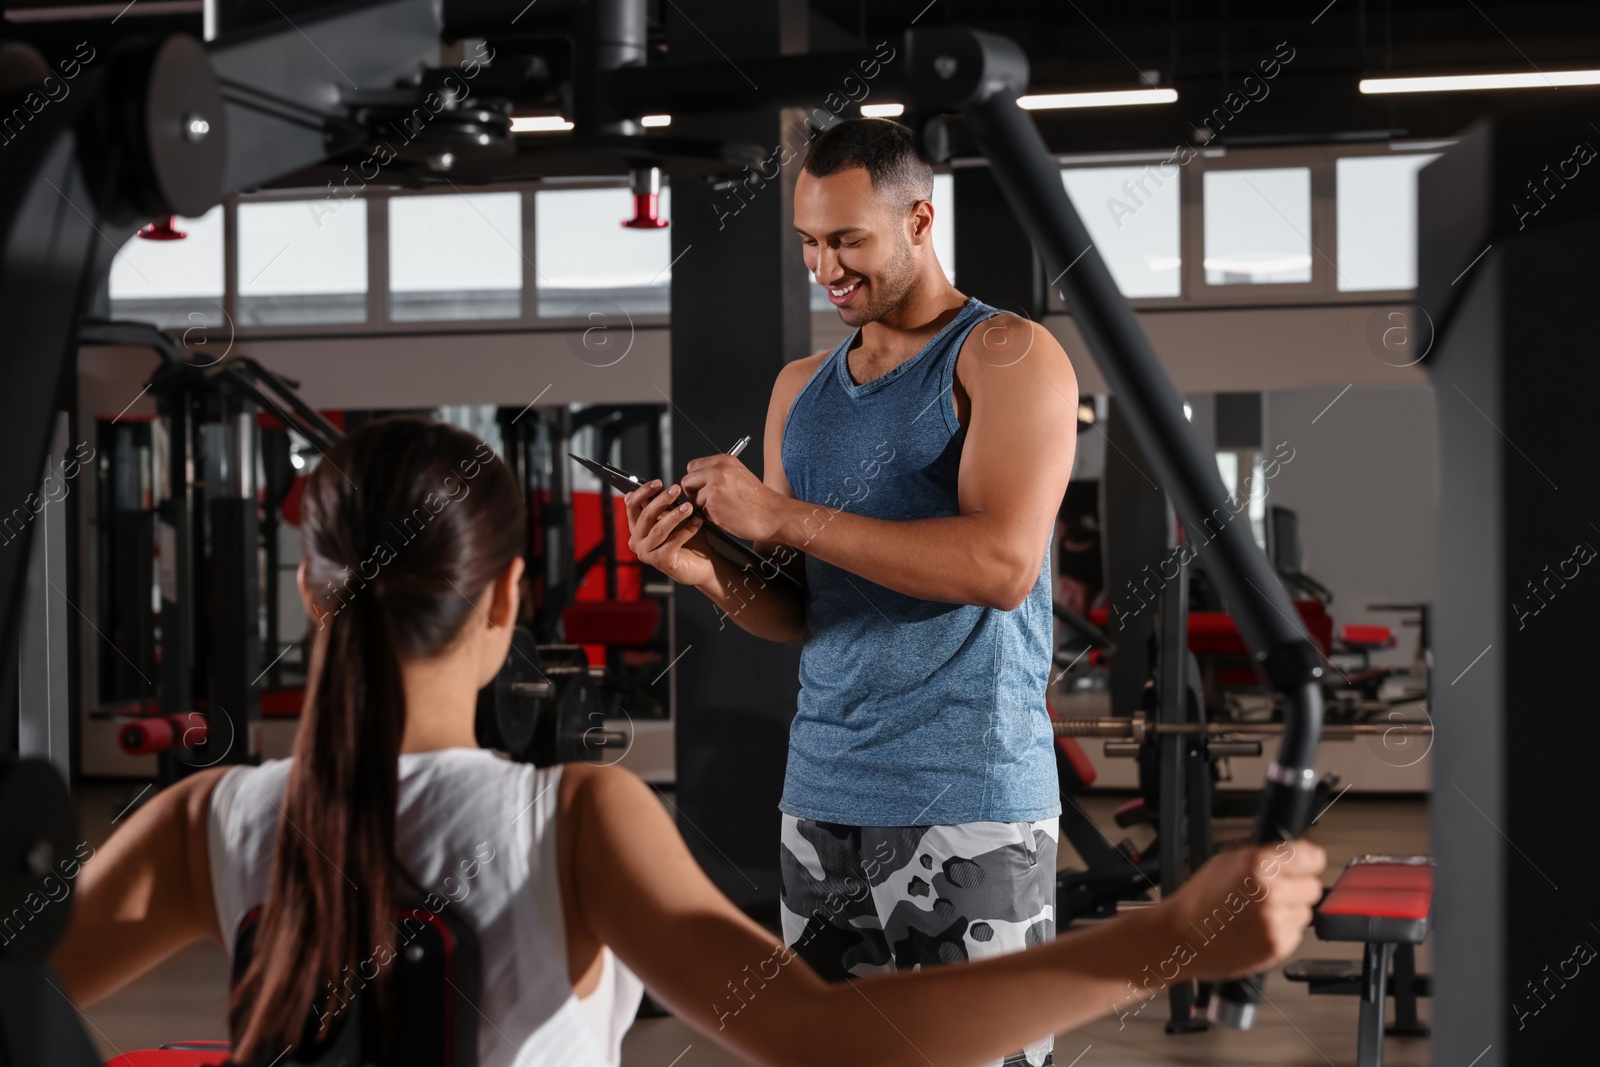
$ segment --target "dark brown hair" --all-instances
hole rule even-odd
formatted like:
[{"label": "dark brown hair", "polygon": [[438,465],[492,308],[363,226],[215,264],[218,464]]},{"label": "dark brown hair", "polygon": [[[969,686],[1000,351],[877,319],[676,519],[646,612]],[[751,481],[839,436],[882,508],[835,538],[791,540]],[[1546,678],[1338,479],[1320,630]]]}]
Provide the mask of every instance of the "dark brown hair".
[{"label": "dark brown hair", "polygon": [[[449,648],[477,608],[472,600],[522,552],[526,508],[513,476],[488,445],[460,429],[421,418],[396,416],[371,422],[341,439],[309,476],[303,496],[302,536],[307,588],[324,613],[315,639],[305,705],[282,803],[274,864],[248,968],[233,989],[229,1011],[235,1058],[240,1062],[327,1037],[337,1019],[328,992],[373,957],[381,964],[394,957],[390,930],[399,868],[395,853],[398,757],[406,720],[400,661],[434,656]],[[373,984],[379,1017],[389,1014],[388,969],[379,965]]]},{"label": "dark brown hair", "polygon": [[888,118],[862,118],[841,121],[829,127],[811,145],[804,166],[805,170],[818,177],[826,177],[854,167],[866,168],[877,194],[908,213],[916,202],[932,198],[933,170],[917,153],[912,132],[905,126]]}]

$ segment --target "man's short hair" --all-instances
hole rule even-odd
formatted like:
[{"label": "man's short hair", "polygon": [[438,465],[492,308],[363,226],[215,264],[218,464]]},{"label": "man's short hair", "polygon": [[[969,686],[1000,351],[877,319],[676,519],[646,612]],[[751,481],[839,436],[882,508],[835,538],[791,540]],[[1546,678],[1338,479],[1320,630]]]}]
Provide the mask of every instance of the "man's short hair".
[{"label": "man's short hair", "polygon": [[869,173],[875,193],[908,212],[917,201],[931,199],[933,187],[933,169],[917,154],[911,130],[888,118],[861,118],[841,121],[824,132],[812,143],[804,165],[805,170],[817,177],[826,177],[854,167],[864,168]]}]

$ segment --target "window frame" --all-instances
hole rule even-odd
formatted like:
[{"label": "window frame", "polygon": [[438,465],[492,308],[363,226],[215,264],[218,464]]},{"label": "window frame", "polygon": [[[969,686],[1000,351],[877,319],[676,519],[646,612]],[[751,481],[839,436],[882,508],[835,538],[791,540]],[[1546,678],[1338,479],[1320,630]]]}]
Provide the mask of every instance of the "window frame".
[{"label": "window frame", "polygon": [[[536,217],[534,198],[537,191],[598,188],[628,190],[627,178],[598,177],[591,179],[518,182],[458,189],[451,185],[423,188],[369,187],[354,195],[367,212],[367,322],[237,327],[237,207],[242,203],[317,200],[316,189],[272,190],[224,199],[224,291],[221,302],[235,336],[255,339],[338,338],[521,332],[564,332],[589,326],[583,318],[539,316],[535,257]],[[390,318],[389,265],[389,200],[399,197],[444,196],[486,191],[519,193],[524,267],[519,316],[489,319],[394,320]],[[668,315],[633,315],[633,324],[639,328],[668,326]],[[227,336],[228,328],[204,334]]]},{"label": "window frame", "polygon": [[[1294,146],[1197,149],[1194,157],[1180,168],[1180,200],[1179,241],[1181,295],[1173,297],[1141,297],[1128,299],[1135,310],[1281,308],[1299,305],[1356,305],[1413,302],[1415,289],[1338,290],[1338,270],[1336,165],[1339,158],[1435,154],[1448,148],[1454,140],[1433,140]],[[1204,282],[1204,174],[1213,171],[1271,169],[1303,167],[1310,171],[1312,276],[1309,282],[1216,285]],[[1061,170],[1159,163],[1173,158],[1173,151],[1116,153],[1057,157]],[[1048,313],[1071,314],[1058,291],[1051,286],[1047,298]]]},{"label": "window frame", "polygon": [[[223,327],[202,331],[206,339],[235,337],[260,339],[329,338],[572,331],[588,325],[582,318],[541,316],[538,312],[535,193],[544,190],[629,188],[626,178],[600,176],[510,182],[459,190],[453,185],[423,187],[369,186],[354,194],[367,212],[367,321],[359,323],[238,326],[237,208],[241,203],[317,199],[320,191],[308,188],[263,191],[224,199],[223,309],[228,321]],[[1180,296],[1129,298],[1136,311],[1270,308],[1411,303],[1414,289],[1338,291],[1337,277],[1336,165],[1341,157],[1439,153],[1456,142],[1446,139],[1321,145],[1197,149],[1194,157],[1179,169]],[[517,318],[395,321],[389,317],[389,201],[396,197],[451,195],[489,191],[520,193],[522,254],[525,261],[520,314]],[[1311,169],[1312,277],[1311,282],[1210,286],[1204,282],[1203,174],[1213,170],[1256,169],[1301,166]],[[1060,169],[1150,165],[1173,158],[1173,150],[1138,151],[1056,156]],[[632,315],[633,324],[640,328],[667,328],[670,315]],[[1057,289],[1048,285],[1046,314],[1070,314]]]}]

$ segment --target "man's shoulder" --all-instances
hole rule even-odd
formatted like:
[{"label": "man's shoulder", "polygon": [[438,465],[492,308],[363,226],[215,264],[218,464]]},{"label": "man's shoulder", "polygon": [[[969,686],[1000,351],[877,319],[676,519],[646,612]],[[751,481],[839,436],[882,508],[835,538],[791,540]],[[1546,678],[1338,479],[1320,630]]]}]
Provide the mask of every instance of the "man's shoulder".
[{"label": "man's shoulder", "polygon": [[1017,359],[1030,352],[1045,353],[1064,356],[1064,350],[1048,328],[1024,315],[999,309],[992,310],[972,324],[962,342],[961,354],[980,356],[987,362],[1006,362]]},{"label": "man's shoulder", "polygon": [[955,372],[964,388],[971,388],[983,379],[993,377],[992,370],[1009,369],[1003,378],[1012,386],[1040,387],[1049,382],[1059,390],[1076,389],[1076,375],[1065,349],[1048,328],[1026,316],[1002,310],[981,319],[971,327],[962,342]]},{"label": "man's shoulder", "polygon": [[792,361],[784,365],[780,370],[775,381],[773,392],[775,397],[792,400],[812,377],[831,354],[831,350],[825,350]]},{"label": "man's shoulder", "polygon": [[825,349],[807,356],[801,357],[786,364],[780,372],[780,379],[787,376],[803,381],[811,376],[831,354],[832,349]]}]

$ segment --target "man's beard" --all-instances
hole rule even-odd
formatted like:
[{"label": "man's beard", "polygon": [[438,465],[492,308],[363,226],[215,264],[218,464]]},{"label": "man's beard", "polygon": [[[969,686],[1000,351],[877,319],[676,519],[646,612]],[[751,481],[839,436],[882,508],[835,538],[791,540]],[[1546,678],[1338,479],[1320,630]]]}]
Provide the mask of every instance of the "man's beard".
[{"label": "man's beard", "polygon": [[842,319],[847,326],[858,327],[887,317],[898,311],[908,300],[916,278],[916,269],[909,242],[902,237],[896,255],[886,266],[880,278],[869,287],[870,299],[862,309],[840,308]]}]

